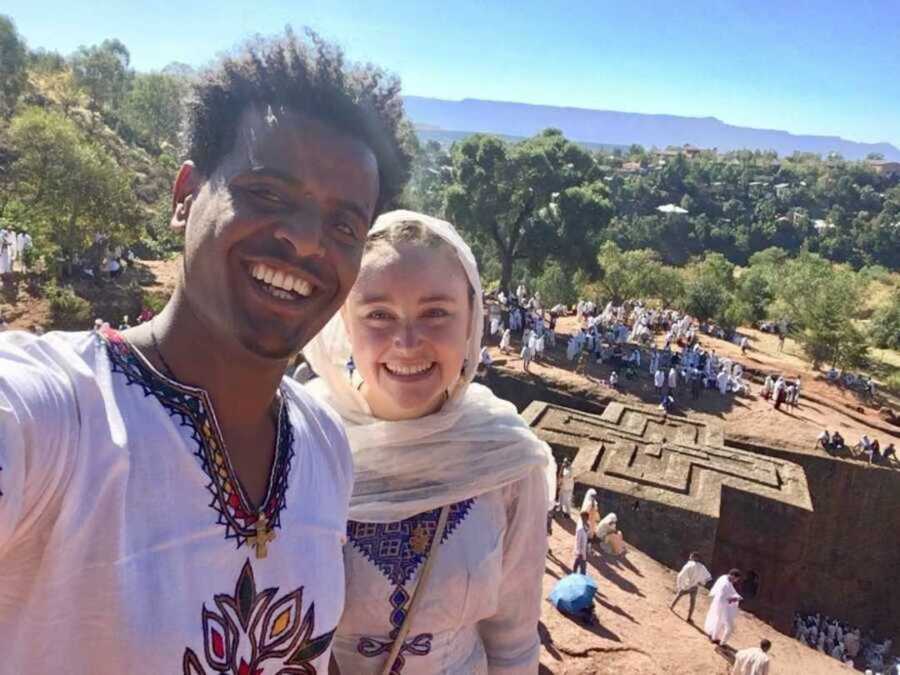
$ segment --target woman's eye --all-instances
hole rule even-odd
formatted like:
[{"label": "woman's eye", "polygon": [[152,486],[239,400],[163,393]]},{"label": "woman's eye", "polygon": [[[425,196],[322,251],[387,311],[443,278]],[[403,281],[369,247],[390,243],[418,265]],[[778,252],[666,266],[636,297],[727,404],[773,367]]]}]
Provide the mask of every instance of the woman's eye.
[{"label": "woman's eye", "polygon": [[440,308],[434,308],[429,310],[424,314],[428,318],[440,318],[444,317],[449,316],[449,312],[447,310]]},{"label": "woman's eye", "polygon": [[386,312],[376,310],[369,313],[366,318],[378,321],[388,320],[392,317]]}]

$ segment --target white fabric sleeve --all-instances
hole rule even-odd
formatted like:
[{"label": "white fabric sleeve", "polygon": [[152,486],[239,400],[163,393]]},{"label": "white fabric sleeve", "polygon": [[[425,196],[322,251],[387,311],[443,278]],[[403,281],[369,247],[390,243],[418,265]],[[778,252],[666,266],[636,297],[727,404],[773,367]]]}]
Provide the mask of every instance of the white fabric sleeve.
[{"label": "white fabric sleeve", "polygon": [[485,647],[490,675],[533,675],[538,670],[540,643],[537,627],[541,611],[542,585],[547,547],[546,525],[548,496],[544,467],[536,467],[525,478],[503,489],[507,508],[507,526],[504,538],[504,550],[498,608],[494,615],[478,623],[478,630]]},{"label": "white fabric sleeve", "polygon": [[70,381],[58,364],[40,358],[40,350],[22,349],[14,339],[0,341],[0,494],[0,566],[7,547],[26,532],[52,500],[69,469],[77,440],[79,424],[78,411]]}]

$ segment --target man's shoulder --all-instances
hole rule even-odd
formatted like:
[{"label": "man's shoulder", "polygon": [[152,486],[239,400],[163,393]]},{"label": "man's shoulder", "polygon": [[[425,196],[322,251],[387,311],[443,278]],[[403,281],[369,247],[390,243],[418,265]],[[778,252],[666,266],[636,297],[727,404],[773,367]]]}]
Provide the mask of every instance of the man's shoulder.
[{"label": "man's shoulder", "polygon": [[299,411],[304,424],[314,424],[320,427],[326,435],[332,438],[336,435],[340,440],[345,441],[346,437],[343,424],[339,416],[327,403],[312,395],[309,390],[291,377],[285,376],[282,381],[282,387],[289,392],[290,401]]},{"label": "man's shoulder", "polygon": [[0,335],[0,371],[6,377],[12,378],[27,371],[30,376],[51,375],[61,375],[73,369],[82,371],[89,358],[89,353],[99,345],[99,339],[93,332],[53,332],[40,336],[21,331],[6,331]]}]

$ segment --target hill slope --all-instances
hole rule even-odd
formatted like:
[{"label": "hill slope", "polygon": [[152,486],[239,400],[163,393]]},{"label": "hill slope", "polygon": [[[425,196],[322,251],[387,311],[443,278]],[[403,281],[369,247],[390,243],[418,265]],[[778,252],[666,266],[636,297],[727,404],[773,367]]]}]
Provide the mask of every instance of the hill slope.
[{"label": "hill slope", "polygon": [[452,101],[407,95],[404,99],[407,113],[416,123],[449,131],[485,132],[514,136],[530,136],[547,127],[560,128],[568,138],[582,142],[610,145],[628,145],[634,143],[662,148],[689,143],[702,148],[716,148],[720,151],[744,149],[774,150],[781,155],[789,155],[796,151],[809,152],[825,155],[834,151],[849,159],[864,159],[868,153],[881,153],[888,159],[900,160],[900,150],[889,143],[860,143],[833,136],[795,135],[784,131],[732,126],[712,117],[696,118],[671,115],[657,115],[470,99]]}]

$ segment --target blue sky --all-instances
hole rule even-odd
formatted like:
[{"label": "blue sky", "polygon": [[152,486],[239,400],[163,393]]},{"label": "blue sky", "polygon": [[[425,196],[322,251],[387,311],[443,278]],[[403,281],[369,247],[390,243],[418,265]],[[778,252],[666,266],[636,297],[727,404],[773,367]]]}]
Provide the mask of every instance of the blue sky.
[{"label": "blue sky", "polygon": [[731,124],[839,136],[858,141],[889,141],[900,148],[900,0],[735,1],[635,2],[510,0],[506,2],[354,1],[261,0],[243,4],[205,0],[190,2],[112,2],[108,0],[6,0],[0,12],[10,15],[29,44],[68,53],[79,46],[116,36],[130,48],[133,65],[140,70],[158,69],[175,60],[201,66],[253,33],[272,34],[290,23],[296,28],[308,25],[341,44],[352,59],[375,62],[401,75],[405,93],[451,99],[467,97],[640,112],[716,117]]}]

